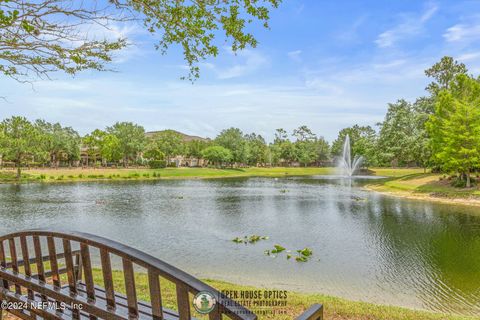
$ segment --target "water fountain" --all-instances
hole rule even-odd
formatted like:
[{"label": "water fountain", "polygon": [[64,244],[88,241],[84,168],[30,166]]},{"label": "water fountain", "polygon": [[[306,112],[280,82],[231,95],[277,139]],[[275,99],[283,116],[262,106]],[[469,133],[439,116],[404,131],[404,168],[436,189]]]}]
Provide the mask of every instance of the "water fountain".
[{"label": "water fountain", "polygon": [[352,162],[351,156],[351,152],[350,139],[349,135],[346,135],[343,147],[343,152],[342,156],[339,160],[337,168],[342,176],[346,176],[351,177],[360,166],[363,160],[362,156],[355,155],[355,156]]}]

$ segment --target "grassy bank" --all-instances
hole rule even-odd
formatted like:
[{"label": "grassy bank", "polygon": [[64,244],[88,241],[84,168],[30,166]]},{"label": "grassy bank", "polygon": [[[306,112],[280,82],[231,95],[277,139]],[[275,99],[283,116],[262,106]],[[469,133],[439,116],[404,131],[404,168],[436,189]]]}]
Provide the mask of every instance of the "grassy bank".
[{"label": "grassy bank", "polygon": [[411,173],[397,176],[391,175],[391,179],[376,181],[366,186],[368,189],[392,195],[410,198],[428,200],[440,202],[473,205],[480,205],[480,190],[478,186],[470,188],[457,188],[452,186],[450,180],[446,179],[443,175],[428,173]]},{"label": "grassy bank", "polygon": [[[265,168],[250,167],[246,168],[217,169],[213,168],[180,168],[148,169],[122,168],[112,169],[100,168],[96,169],[92,168],[29,169],[23,170],[20,182],[45,182],[78,181],[113,180],[143,180],[166,179],[200,179],[217,178],[240,177],[275,177],[298,176],[321,175],[335,174],[335,168],[302,167],[290,168],[281,167]],[[375,175],[391,177],[396,177],[423,172],[423,169],[394,169],[376,168],[372,170]],[[7,183],[17,182],[14,170],[5,170],[0,170],[0,182]]]},{"label": "grassy bank", "polygon": [[[154,169],[112,169],[74,168],[70,169],[66,168],[56,169],[36,169],[24,170],[22,174],[21,182],[48,182],[71,181],[119,180],[144,180],[167,179],[198,179],[259,176],[260,177],[276,177],[332,174],[333,168],[315,168],[311,167],[305,168],[259,168],[253,167],[251,168],[239,168],[225,169],[203,168],[176,168]],[[8,183],[17,181],[13,170],[4,170],[0,172],[0,182]]]},{"label": "grassy bank", "polygon": [[[378,305],[370,303],[354,301],[322,294],[310,294],[287,291],[286,306],[278,307],[248,307],[252,311],[256,312],[260,320],[281,320],[294,319],[314,303],[320,303],[324,305],[324,311],[325,319],[334,320],[412,320],[416,319],[427,320],[473,320],[478,318],[474,317],[436,313],[392,306]],[[202,280],[219,291],[238,292],[244,291],[271,290],[268,288],[263,288],[233,284],[227,282],[209,279]],[[176,310],[176,293],[174,284],[162,278],[160,280],[163,307]],[[143,273],[135,273],[135,280],[138,300],[150,302],[147,274]],[[124,276],[122,272],[113,270],[113,277],[114,286],[116,291],[125,294]],[[94,268],[93,272],[95,285],[103,286],[102,270]],[[198,319],[208,319],[208,317],[198,314],[192,307],[192,316]],[[248,304],[253,305],[256,300],[242,299]],[[61,283],[67,283],[66,275],[61,275]],[[5,319],[17,319],[9,313]],[[276,310],[276,314],[272,314],[271,310]],[[277,298],[276,301],[284,301]],[[49,268],[46,262],[47,270]]]},{"label": "grassy bank", "polygon": [[[301,293],[287,292],[287,307],[276,308],[284,310],[285,314],[279,315],[266,314],[259,317],[259,319],[292,319],[296,316],[300,315],[305,309],[315,303],[323,303],[325,310],[326,319],[333,320],[391,320],[410,319],[435,320],[439,319],[450,320],[471,320],[475,318],[471,317],[453,316],[420,311],[417,311],[404,308],[389,306],[384,306],[361,302],[356,302],[330,296],[318,294],[307,294]],[[162,297],[164,306],[175,310],[175,289],[172,283],[166,281],[162,281]],[[232,290],[236,291],[247,290],[265,290],[259,288],[237,285],[221,281],[206,279],[205,282],[218,290]],[[136,282],[139,298],[145,301],[149,301],[148,288],[148,280],[146,274],[140,273],[136,273]],[[114,271],[114,280],[117,290],[124,291],[123,284],[123,276],[121,272]],[[101,270],[94,270],[95,278],[95,282],[102,283]],[[272,310],[263,308],[259,310]]]}]

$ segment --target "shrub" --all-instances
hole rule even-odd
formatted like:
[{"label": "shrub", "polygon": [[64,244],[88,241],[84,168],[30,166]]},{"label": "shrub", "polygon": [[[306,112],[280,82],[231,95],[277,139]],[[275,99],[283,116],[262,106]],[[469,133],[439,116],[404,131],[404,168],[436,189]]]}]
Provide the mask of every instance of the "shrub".
[{"label": "shrub", "polygon": [[149,161],[149,167],[153,169],[165,168],[166,166],[166,161],[164,160],[153,160]]},{"label": "shrub", "polygon": [[[462,177],[457,177],[452,180],[451,185],[456,188],[465,188],[466,186],[466,180],[461,178]],[[476,185],[476,181],[472,176],[471,178],[471,184],[472,186]]]}]

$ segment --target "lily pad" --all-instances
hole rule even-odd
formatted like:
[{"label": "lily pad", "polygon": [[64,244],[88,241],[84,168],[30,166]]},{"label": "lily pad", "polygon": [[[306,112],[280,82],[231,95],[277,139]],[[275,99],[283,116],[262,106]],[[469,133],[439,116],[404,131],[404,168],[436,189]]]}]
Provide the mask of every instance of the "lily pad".
[{"label": "lily pad", "polygon": [[294,259],[298,262],[307,262],[308,260],[308,258],[304,256],[298,256]]},{"label": "lily pad", "polygon": [[305,249],[297,250],[297,252],[301,254],[300,255],[305,257],[309,257],[313,255],[313,251],[309,248],[303,248]]}]

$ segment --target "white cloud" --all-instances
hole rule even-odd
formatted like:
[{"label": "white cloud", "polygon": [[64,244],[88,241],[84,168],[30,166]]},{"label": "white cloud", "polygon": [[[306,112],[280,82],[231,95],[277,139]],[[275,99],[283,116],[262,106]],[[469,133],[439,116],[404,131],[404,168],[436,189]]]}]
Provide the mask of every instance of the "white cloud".
[{"label": "white cloud", "polygon": [[473,52],[469,53],[466,53],[462,54],[457,57],[457,60],[462,61],[469,61],[474,60],[480,58],[480,52]]},{"label": "white cloud", "polygon": [[294,50],[296,51],[291,51],[287,53],[288,57],[294,61],[299,62],[301,62],[302,59],[301,58],[302,51],[300,50]]},{"label": "white cloud", "polygon": [[329,80],[325,80],[320,77],[312,77],[314,78],[307,79],[305,82],[305,86],[310,89],[312,89],[323,94],[330,95],[340,95],[344,92],[343,88],[339,86],[334,84],[333,82]]},{"label": "white cloud", "polygon": [[[268,64],[268,58],[261,53],[262,52],[247,49],[237,52],[237,60],[243,60],[242,62],[226,68],[221,69],[217,67],[213,66],[217,75],[219,79],[228,79],[235,78],[247,75],[257,71]],[[230,49],[229,51],[234,54]]]},{"label": "white cloud", "polygon": [[386,48],[394,46],[398,42],[402,40],[422,33],[424,28],[424,24],[432,18],[438,9],[438,6],[432,3],[430,3],[427,8],[420,16],[416,15],[408,14],[403,14],[401,18],[401,22],[393,28],[385,31],[378,35],[377,39],[375,41],[376,45],[381,48]]},{"label": "white cloud", "polygon": [[10,104],[2,103],[0,110],[0,118],[9,117],[13,114],[27,115],[31,119],[42,118],[52,122],[58,122],[75,127],[82,135],[96,128],[103,128],[117,121],[131,121],[141,124],[148,130],[171,128],[197,135],[213,137],[222,129],[232,126],[238,127],[247,132],[263,132],[268,140],[272,138],[275,128],[284,127],[290,131],[302,124],[309,125],[316,133],[332,140],[341,128],[354,123],[373,124],[382,118],[386,99],[384,94],[372,95],[350,86],[344,91],[335,81],[310,78],[306,84],[231,84],[227,82],[211,84],[159,81],[138,82],[120,74],[106,74],[92,79],[75,79],[47,82],[37,85],[37,91],[29,91],[20,85],[12,82],[5,86],[9,93]]},{"label": "white cloud", "polygon": [[447,42],[472,42],[480,39],[480,23],[476,22],[468,24],[457,24],[447,29],[443,36]]}]

